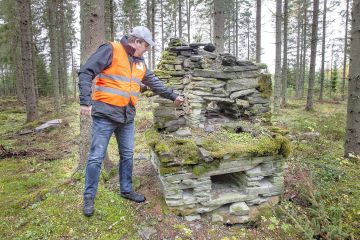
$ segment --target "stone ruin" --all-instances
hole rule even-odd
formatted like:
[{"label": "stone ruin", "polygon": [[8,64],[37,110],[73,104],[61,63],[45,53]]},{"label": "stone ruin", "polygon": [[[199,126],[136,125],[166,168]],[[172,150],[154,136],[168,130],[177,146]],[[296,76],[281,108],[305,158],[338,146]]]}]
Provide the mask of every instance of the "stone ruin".
[{"label": "stone ruin", "polygon": [[283,173],[284,169],[284,159],[290,154],[290,144],[282,130],[271,126],[270,120],[271,116],[270,108],[271,82],[270,76],[261,72],[261,66],[248,61],[240,61],[230,54],[217,54],[204,50],[203,44],[188,44],[178,39],[172,39],[168,47],[162,54],[161,60],[154,73],[167,85],[186,98],[183,106],[175,108],[172,101],[156,97],[154,101],[159,105],[154,109],[154,127],[146,132],[145,137],[152,150],[151,160],[158,172],[167,206],[174,212],[188,220],[207,218],[211,221],[229,224],[244,223],[256,220],[262,207],[277,203],[284,187]]}]

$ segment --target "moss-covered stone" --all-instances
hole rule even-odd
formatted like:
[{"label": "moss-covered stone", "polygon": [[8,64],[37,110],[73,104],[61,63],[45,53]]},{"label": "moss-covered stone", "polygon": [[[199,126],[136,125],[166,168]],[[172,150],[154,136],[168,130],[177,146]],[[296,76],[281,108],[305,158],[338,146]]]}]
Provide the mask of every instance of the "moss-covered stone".
[{"label": "moss-covered stone", "polygon": [[205,163],[197,165],[194,166],[192,170],[193,173],[197,176],[198,176],[207,172],[218,169],[220,161],[216,160],[209,163]]},{"label": "moss-covered stone", "polygon": [[241,133],[237,134],[232,132],[222,131],[211,135],[202,141],[202,147],[209,151],[212,157],[216,159],[220,159],[226,155],[228,156],[227,160],[234,160],[242,156],[248,156],[252,157],[259,156],[272,156],[281,155],[287,158],[291,151],[291,143],[287,138],[277,134],[274,138],[269,135],[263,135],[258,137],[254,137],[248,133]]},{"label": "moss-covered stone", "polygon": [[154,72],[157,77],[161,79],[168,79],[172,77],[170,74],[170,71],[168,71],[161,69],[155,69]]},{"label": "moss-covered stone", "polygon": [[150,147],[154,148],[156,144],[160,141],[161,138],[159,133],[155,128],[152,128],[148,129],[145,133],[145,138],[146,142]]},{"label": "moss-covered stone", "polygon": [[262,74],[259,79],[258,84],[259,85],[258,89],[261,93],[261,96],[265,98],[270,98],[272,94],[272,90],[271,75],[269,74]]},{"label": "moss-covered stone", "polygon": [[157,143],[155,147],[155,151],[159,158],[162,167],[166,167],[168,165],[174,166],[178,166],[193,165],[198,164],[201,159],[198,148],[193,139],[183,139],[173,138],[171,139],[164,139]]}]

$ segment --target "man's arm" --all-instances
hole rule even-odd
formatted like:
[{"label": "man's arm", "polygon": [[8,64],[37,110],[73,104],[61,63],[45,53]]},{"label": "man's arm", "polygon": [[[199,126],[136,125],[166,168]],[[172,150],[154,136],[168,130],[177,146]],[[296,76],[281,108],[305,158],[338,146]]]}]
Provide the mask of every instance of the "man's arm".
[{"label": "man's arm", "polygon": [[92,82],[95,77],[102,71],[111,65],[112,61],[112,47],[110,43],[107,43],[100,46],[95,53],[91,55],[91,56],[86,62],[80,69],[78,73],[79,81],[78,85],[80,93],[79,98],[80,96],[80,105],[85,106],[90,106],[91,104]]},{"label": "man's arm", "polygon": [[169,100],[175,101],[178,96],[178,94],[174,93],[173,90],[166,87],[165,86],[162,81],[159,80],[151,70],[147,69],[144,79],[142,82],[147,86],[156,94],[164,98],[171,99]]}]

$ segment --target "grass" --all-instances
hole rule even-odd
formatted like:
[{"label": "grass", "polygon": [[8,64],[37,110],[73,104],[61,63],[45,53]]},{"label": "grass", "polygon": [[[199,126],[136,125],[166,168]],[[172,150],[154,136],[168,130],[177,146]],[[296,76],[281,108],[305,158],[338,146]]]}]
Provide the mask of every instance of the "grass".
[{"label": "grass", "polygon": [[[82,215],[82,202],[83,180],[77,181],[71,180],[71,176],[77,165],[77,148],[76,143],[79,135],[78,104],[73,103],[65,107],[61,118],[66,122],[59,127],[43,133],[20,135],[16,134],[21,130],[29,129],[55,117],[52,113],[48,111],[50,102],[46,100],[40,102],[40,116],[39,121],[24,125],[25,117],[23,107],[15,101],[8,101],[9,106],[0,111],[1,139],[0,143],[9,151],[27,150],[27,155],[20,158],[10,158],[0,159],[0,239],[117,239],[125,235],[137,237],[136,230],[133,225],[134,217],[132,208],[127,202],[118,196],[116,192],[108,190],[100,183],[98,194],[95,204],[96,212],[92,218],[87,218]],[[0,101],[6,102],[5,98]]]},{"label": "grass", "polygon": [[[0,144],[10,151],[27,150],[26,156],[0,159],[0,239],[140,239],[138,232],[139,228],[149,225],[156,227],[159,235],[172,239],[178,236],[184,239],[194,238],[231,239],[360,239],[360,185],[358,177],[360,170],[360,164],[354,160],[342,158],[346,112],[344,104],[325,103],[316,105],[315,112],[304,112],[304,101],[291,101],[286,108],[281,110],[279,115],[273,117],[274,125],[288,130],[293,146],[293,152],[288,159],[285,177],[286,188],[281,204],[274,208],[265,210],[258,222],[245,228],[213,225],[201,222],[194,224],[179,220],[169,212],[161,196],[150,196],[160,201],[151,201],[140,209],[119,197],[117,184],[111,187],[107,186],[111,180],[104,184],[105,178],[101,180],[95,204],[96,210],[95,215],[91,218],[84,217],[81,212],[82,203],[83,177],[76,180],[70,178],[77,165],[79,128],[78,103],[74,102],[65,107],[61,116],[65,121],[60,127],[42,133],[23,135],[17,135],[19,131],[29,129],[51,119],[58,118],[51,111],[51,101],[41,98],[40,105],[39,121],[24,125],[25,119],[24,108],[11,98],[0,98]],[[149,152],[144,133],[152,124],[152,104],[146,99],[141,99],[138,107],[136,123],[136,140],[135,157],[142,155],[147,159]],[[112,137],[109,147],[109,153],[111,160],[118,161],[117,143]],[[156,216],[151,210],[157,206],[159,209]],[[142,184],[143,189],[149,187],[145,181]],[[196,229],[198,223],[202,227],[201,231]],[[138,220],[145,213],[146,218]],[[162,217],[162,224],[156,220]],[[232,139],[237,142],[242,139]]]},{"label": "grass", "polygon": [[289,109],[283,109],[279,115],[274,118],[278,125],[287,125],[293,138],[295,152],[288,162],[289,168],[293,170],[292,174],[300,176],[301,181],[295,184],[295,191],[291,193],[296,195],[295,199],[285,199],[282,206],[286,213],[284,218],[295,226],[300,235],[306,238],[343,239],[358,239],[360,235],[360,185],[358,177],[360,170],[359,162],[343,158],[343,148],[345,132],[346,109],[345,104],[335,104],[325,103],[316,105],[316,112],[304,112],[303,101],[292,101]]}]

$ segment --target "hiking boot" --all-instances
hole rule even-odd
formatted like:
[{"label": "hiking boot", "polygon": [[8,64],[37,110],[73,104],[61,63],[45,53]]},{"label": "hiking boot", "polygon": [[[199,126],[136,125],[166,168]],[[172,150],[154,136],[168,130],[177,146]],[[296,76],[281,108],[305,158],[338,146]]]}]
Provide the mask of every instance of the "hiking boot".
[{"label": "hiking boot", "polygon": [[121,195],[122,197],[138,203],[143,202],[147,199],[141,194],[137,193],[133,191],[132,192],[126,193],[121,193]]},{"label": "hiking boot", "polygon": [[85,195],[84,197],[84,201],[83,212],[85,216],[89,217],[93,215],[94,211],[94,198],[90,195]]}]

